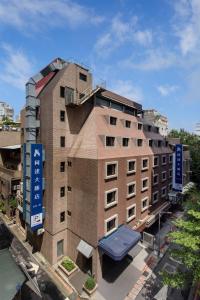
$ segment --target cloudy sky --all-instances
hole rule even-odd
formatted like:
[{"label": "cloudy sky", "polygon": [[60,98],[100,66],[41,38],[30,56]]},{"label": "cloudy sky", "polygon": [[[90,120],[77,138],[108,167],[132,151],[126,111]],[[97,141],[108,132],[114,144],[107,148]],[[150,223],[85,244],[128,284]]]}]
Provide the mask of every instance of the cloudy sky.
[{"label": "cloudy sky", "polygon": [[98,1],[88,0],[0,0],[0,100],[4,100],[13,106],[17,115],[25,102],[25,90],[24,85],[28,78],[33,75],[56,57],[60,57],[87,65],[93,73],[95,78],[95,84],[105,80],[107,88],[141,103],[144,108],[154,108],[158,110],[169,118],[170,128],[184,128],[193,132],[196,122],[200,121],[200,0],[104,0]]}]

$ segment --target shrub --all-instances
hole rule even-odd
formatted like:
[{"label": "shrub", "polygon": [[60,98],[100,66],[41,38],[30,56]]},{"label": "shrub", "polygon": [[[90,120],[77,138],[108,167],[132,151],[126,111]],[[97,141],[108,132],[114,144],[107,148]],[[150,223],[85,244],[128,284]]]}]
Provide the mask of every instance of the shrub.
[{"label": "shrub", "polygon": [[68,258],[66,259],[61,263],[64,268],[69,272],[73,270],[75,268],[75,264],[69,259]]},{"label": "shrub", "polygon": [[89,290],[93,290],[96,284],[95,279],[94,278],[90,276],[91,277],[88,277],[85,283],[85,287]]}]

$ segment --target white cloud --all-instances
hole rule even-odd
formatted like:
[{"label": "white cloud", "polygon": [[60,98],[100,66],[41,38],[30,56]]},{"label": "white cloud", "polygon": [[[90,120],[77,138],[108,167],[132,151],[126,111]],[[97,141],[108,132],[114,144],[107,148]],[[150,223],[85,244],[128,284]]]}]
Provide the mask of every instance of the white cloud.
[{"label": "white cloud", "polygon": [[176,91],[179,87],[176,85],[170,85],[172,86],[168,85],[161,85],[157,87],[157,89],[160,93],[162,96],[167,96],[172,93]]},{"label": "white cloud", "polygon": [[1,58],[0,65],[1,72],[0,75],[0,80],[5,82],[19,89],[25,90],[25,84],[33,72],[33,65],[28,58],[22,51],[17,49],[13,49],[10,45],[4,44],[2,47],[4,51],[5,57]]},{"label": "white cloud", "polygon": [[117,80],[111,84],[111,90],[118,94],[123,96],[134,101],[136,101],[141,102],[143,99],[143,95],[142,90],[138,87],[134,86],[130,80]]},{"label": "white cloud", "polygon": [[0,23],[10,25],[14,27],[23,31],[27,32],[31,30],[40,30],[45,27],[51,26],[55,27],[69,25],[73,27],[84,24],[97,24],[102,22],[103,18],[95,14],[93,10],[85,7],[71,0],[57,0],[59,1],[51,0],[33,0],[35,1],[27,0],[8,0],[1,0],[0,5]]},{"label": "white cloud", "polygon": [[127,21],[123,21],[121,16],[117,15],[112,19],[109,27],[107,32],[104,33],[97,41],[95,45],[95,49],[98,54],[103,55],[108,55],[115,49],[127,43],[133,44],[136,43],[142,46],[147,46],[151,44],[152,42],[152,38],[153,36],[151,30],[146,30],[148,29],[142,30],[144,31],[138,29],[138,20],[137,16],[134,16]]}]

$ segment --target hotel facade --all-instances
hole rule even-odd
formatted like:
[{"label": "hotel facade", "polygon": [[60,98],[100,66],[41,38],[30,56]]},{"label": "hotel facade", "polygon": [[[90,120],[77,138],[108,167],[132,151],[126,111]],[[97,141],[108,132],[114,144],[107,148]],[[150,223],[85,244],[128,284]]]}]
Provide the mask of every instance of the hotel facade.
[{"label": "hotel facade", "polygon": [[[102,268],[105,255],[113,257],[102,245],[123,226],[135,232],[141,232],[155,222],[155,217],[161,210],[165,210],[169,207],[168,194],[172,188],[172,172],[173,153],[164,137],[160,135],[158,128],[144,119],[142,106],[137,103],[98,86],[93,89],[92,82],[92,75],[89,70],[75,63],[70,63],[58,58],[29,80],[27,84],[27,93],[26,106],[22,113],[22,143],[24,143],[23,158],[23,178],[24,184],[23,217],[26,222],[27,239],[33,244],[36,250],[41,252],[46,259],[53,265],[66,255],[76,262],[82,270],[91,272],[98,280],[102,275]],[[31,216],[31,160],[31,144],[41,144],[43,149],[42,170],[42,218],[39,229],[32,231]]]}]

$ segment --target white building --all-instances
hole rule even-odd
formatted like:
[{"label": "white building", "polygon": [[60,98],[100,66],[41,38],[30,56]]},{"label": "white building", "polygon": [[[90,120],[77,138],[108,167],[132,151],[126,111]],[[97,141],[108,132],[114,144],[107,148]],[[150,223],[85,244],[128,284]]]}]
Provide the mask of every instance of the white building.
[{"label": "white building", "polygon": [[0,100],[0,121],[2,121],[3,117],[7,117],[12,120],[13,120],[14,114],[14,109],[9,105],[5,102],[1,102]]},{"label": "white building", "polygon": [[152,123],[156,126],[159,127],[159,133],[163,136],[167,136],[169,131],[168,125],[168,121],[167,117],[164,116],[160,114],[157,110],[153,109],[148,109],[150,110],[144,110],[144,119]]},{"label": "white building", "polygon": [[200,137],[200,122],[196,124],[195,129],[195,134],[199,135]]}]

